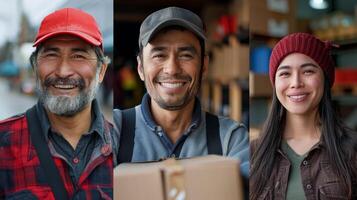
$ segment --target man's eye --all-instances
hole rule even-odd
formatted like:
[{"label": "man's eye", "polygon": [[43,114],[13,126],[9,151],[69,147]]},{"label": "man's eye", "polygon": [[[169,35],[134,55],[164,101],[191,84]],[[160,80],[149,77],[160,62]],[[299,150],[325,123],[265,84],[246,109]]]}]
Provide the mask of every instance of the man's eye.
[{"label": "man's eye", "polygon": [[58,54],[54,53],[47,53],[40,55],[40,58],[48,58],[49,59],[53,58],[57,58],[60,56]]},{"label": "man's eye", "polygon": [[187,59],[191,59],[194,57],[190,54],[183,54],[179,56],[182,58]]},{"label": "man's eye", "polygon": [[72,55],[71,58],[75,60],[85,60],[88,58],[86,56],[78,54],[74,54],[76,55]]},{"label": "man's eye", "polygon": [[163,54],[157,54],[152,56],[154,57],[152,58],[164,58],[166,56]]}]

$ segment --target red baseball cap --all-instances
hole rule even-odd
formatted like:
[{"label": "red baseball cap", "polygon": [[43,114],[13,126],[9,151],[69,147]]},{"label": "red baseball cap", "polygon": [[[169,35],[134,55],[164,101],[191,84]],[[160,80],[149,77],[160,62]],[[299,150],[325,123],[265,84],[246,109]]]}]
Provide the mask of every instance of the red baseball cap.
[{"label": "red baseball cap", "polygon": [[72,8],[63,8],[52,13],[46,16],[42,21],[33,45],[35,47],[46,40],[58,35],[64,34],[68,34],[76,36],[95,46],[100,46],[102,49],[103,38],[98,26],[93,16],[85,12],[78,9]]}]

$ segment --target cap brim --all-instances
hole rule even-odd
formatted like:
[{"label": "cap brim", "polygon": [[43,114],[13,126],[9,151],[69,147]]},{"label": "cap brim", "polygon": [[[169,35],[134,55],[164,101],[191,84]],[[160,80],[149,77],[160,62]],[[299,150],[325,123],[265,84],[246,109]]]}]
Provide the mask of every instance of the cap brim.
[{"label": "cap brim", "polygon": [[160,23],[149,32],[143,36],[143,40],[142,38],[141,43],[142,46],[146,46],[147,44],[155,35],[157,33],[164,28],[170,26],[181,26],[189,30],[199,37],[200,38],[204,40],[206,40],[206,37],[202,31],[200,31],[200,28],[188,21],[181,19],[174,18]]},{"label": "cap brim", "polygon": [[82,32],[76,31],[58,31],[56,32],[52,32],[41,37],[34,42],[33,47],[35,47],[39,45],[41,43],[49,39],[59,35],[67,34],[76,36],[91,44],[95,46],[101,46],[102,48],[102,42]]}]

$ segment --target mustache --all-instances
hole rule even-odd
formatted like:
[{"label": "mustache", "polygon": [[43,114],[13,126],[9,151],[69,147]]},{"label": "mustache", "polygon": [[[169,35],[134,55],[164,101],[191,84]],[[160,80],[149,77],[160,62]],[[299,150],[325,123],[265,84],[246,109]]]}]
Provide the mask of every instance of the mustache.
[{"label": "mustache", "polygon": [[192,81],[192,79],[189,75],[181,74],[176,74],[172,75],[159,75],[154,78],[154,81],[159,82],[169,81],[173,80],[184,81],[188,81],[188,82]]},{"label": "mustache", "polygon": [[44,86],[48,87],[52,85],[74,85],[80,89],[86,88],[85,87],[85,82],[83,78],[73,79],[75,78],[56,78],[48,77],[50,78],[46,78],[44,82]]}]

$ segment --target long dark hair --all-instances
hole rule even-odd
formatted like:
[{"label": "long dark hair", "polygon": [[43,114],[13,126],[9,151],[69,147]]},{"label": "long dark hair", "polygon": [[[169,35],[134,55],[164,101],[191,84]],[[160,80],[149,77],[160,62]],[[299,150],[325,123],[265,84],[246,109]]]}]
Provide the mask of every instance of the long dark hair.
[{"label": "long dark hair", "polygon": [[[333,107],[331,96],[330,84],[329,80],[325,77],[324,86],[324,90],[322,98],[320,102],[318,111],[319,113],[321,125],[321,140],[326,147],[330,162],[334,171],[340,178],[342,183],[348,190],[348,194],[349,198],[352,198],[352,179],[357,177],[357,170],[355,156],[357,148],[356,144],[357,134],[345,126],[337,115]],[[274,90],[273,94],[271,110],[265,123],[260,137],[256,142],[254,150],[251,154],[250,187],[250,199],[253,200],[257,199],[262,193],[271,175],[276,157],[276,152],[280,145],[281,144],[283,131],[285,126],[286,110],[279,101]]]}]

